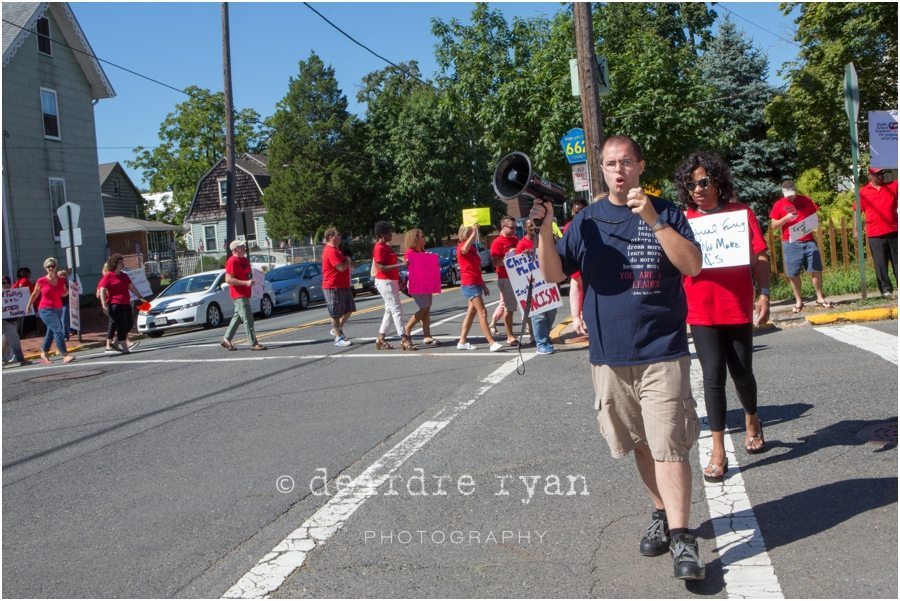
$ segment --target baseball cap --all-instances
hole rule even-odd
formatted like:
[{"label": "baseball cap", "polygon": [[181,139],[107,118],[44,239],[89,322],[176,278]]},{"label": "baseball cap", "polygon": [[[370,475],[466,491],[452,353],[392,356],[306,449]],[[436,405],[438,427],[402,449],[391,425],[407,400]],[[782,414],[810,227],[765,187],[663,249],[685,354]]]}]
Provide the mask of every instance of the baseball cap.
[{"label": "baseball cap", "polygon": [[230,250],[234,251],[236,248],[241,247],[246,247],[246,242],[242,240],[235,240],[230,243]]},{"label": "baseball cap", "polygon": [[874,174],[883,173],[885,170],[882,168],[869,167],[868,169],[868,173],[870,174]]}]

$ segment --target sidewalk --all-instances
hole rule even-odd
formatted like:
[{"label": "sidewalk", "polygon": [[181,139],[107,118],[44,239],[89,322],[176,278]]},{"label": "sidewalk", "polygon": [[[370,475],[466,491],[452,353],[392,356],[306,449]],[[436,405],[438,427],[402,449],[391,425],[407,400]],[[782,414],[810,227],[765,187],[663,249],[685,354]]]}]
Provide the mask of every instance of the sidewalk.
[{"label": "sidewalk", "polygon": [[[78,334],[72,334],[66,342],[67,350],[73,352],[105,346],[108,319],[101,311],[99,306],[82,308],[81,323],[82,329],[80,342]],[[34,361],[40,357],[40,350],[44,339],[43,335],[39,336],[31,332],[30,337],[21,339],[22,349],[26,359]],[[51,347],[49,355],[51,359],[58,356],[55,342]],[[128,338],[134,340],[144,337],[133,330]],[[7,367],[12,367],[18,365],[14,363]],[[42,323],[39,328],[44,329]]]}]

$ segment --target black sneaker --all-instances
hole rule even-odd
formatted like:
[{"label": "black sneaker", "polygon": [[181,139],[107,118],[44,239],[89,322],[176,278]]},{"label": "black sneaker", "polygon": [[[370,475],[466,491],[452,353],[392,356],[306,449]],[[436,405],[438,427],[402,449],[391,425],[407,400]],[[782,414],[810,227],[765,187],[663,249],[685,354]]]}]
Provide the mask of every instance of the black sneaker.
[{"label": "black sneaker", "polygon": [[705,567],[699,556],[699,551],[695,536],[688,534],[678,534],[672,538],[670,545],[670,551],[672,555],[674,563],[674,577],[683,580],[702,580],[705,576]]},{"label": "black sneaker", "polygon": [[640,542],[640,553],[645,556],[652,557],[658,556],[668,552],[670,541],[668,524],[664,513],[659,511],[654,511],[652,515],[652,520],[647,528],[646,533]]}]

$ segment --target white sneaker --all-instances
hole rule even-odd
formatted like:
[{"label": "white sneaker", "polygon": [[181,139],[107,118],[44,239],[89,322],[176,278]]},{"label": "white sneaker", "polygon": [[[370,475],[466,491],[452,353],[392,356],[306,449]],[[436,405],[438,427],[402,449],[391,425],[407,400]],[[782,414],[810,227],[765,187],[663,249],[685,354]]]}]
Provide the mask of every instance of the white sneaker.
[{"label": "white sneaker", "polygon": [[343,337],[336,337],[335,340],[334,345],[340,347],[344,347],[351,346],[352,342],[349,340]]},{"label": "white sneaker", "polygon": [[468,342],[464,343],[458,343],[457,345],[457,349],[460,350],[476,350],[477,348],[476,346]]},{"label": "white sneaker", "polygon": [[499,342],[495,342],[489,348],[490,352],[497,352],[502,350],[503,348],[503,344]]}]

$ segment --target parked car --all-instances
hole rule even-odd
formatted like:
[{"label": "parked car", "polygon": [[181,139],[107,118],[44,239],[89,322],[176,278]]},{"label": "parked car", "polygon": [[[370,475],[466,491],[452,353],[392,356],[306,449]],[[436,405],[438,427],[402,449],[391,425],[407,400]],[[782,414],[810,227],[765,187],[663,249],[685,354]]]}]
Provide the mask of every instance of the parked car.
[{"label": "parked car", "polygon": [[486,272],[490,272],[494,270],[493,264],[489,249],[479,242],[475,242],[475,246],[480,258],[482,271]]},{"label": "parked car", "polygon": [[277,267],[266,273],[265,280],[270,283],[274,292],[275,307],[296,306],[302,310],[307,309],[311,302],[317,302],[324,301],[324,293],[322,287],[322,272],[320,263],[308,262]]},{"label": "parked car", "polygon": [[371,268],[371,262],[366,262],[357,266],[351,274],[351,290],[354,296],[358,294],[366,293],[377,294],[374,280],[371,276],[370,272]]},{"label": "parked car", "polygon": [[290,258],[285,253],[270,251],[258,251],[247,255],[253,269],[261,270],[270,270],[283,265],[287,265],[291,263]]},{"label": "parked car", "polygon": [[[456,256],[456,247],[449,246],[426,249],[426,252],[437,254],[439,258],[441,278],[442,285],[451,286],[457,285],[459,278],[459,268]],[[408,280],[408,269],[405,267],[400,269],[400,277],[404,280]]]},{"label": "parked car", "polygon": [[[225,270],[221,269],[187,276],[172,283],[151,302],[149,310],[139,312],[137,323],[138,331],[152,337],[162,336],[165,331],[171,329],[198,326],[209,328],[222,326],[229,321],[234,313],[234,306],[225,279]],[[262,296],[251,297],[251,310],[264,318],[270,316],[274,307],[272,286],[266,282]]]}]

